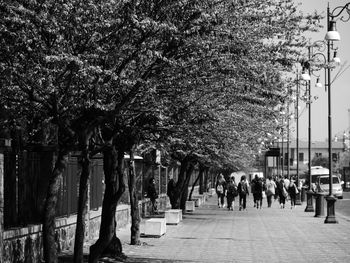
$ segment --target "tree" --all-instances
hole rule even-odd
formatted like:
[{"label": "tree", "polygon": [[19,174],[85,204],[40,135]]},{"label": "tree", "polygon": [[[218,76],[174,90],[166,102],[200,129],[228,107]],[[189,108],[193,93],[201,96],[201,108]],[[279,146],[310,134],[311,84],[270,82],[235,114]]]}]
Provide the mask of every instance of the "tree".
[{"label": "tree", "polygon": [[[103,253],[122,255],[121,245],[115,234],[115,208],[125,187],[122,178],[122,165],[124,153],[131,152],[140,141],[156,146],[165,146],[164,152],[181,161],[181,174],[177,189],[182,204],[187,197],[188,181],[195,165],[202,164],[237,169],[249,163],[258,147],[257,139],[276,129],[273,107],[284,102],[287,80],[282,74],[290,70],[295,57],[301,52],[297,49],[306,43],[300,33],[317,27],[312,18],[296,14],[296,9],[292,1],[257,0],[249,2],[241,1],[153,1],[139,0],[135,1],[59,0],[34,1],[19,0],[3,2],[0,7],[2,21],[0,47],[1,99],[14,117],[12,126],[28,130],[28,140],[57,145],[58,159],[49,188],[44,225],[44,246],[45,262],[57,262],[54,240],[54,209],[57,198],[57,186],[65,165],[66,155],[73,149],[79,149],[82,153],[83,172],[81,178],[75,261],[82,262],[83,218],[90,157],[97,152],[103,152],[105,178],[108,185],[104,196],[100,238],[91,249],[89,262],[96,262]],[[50,130],[49,136],[43,139],[44,130]]]},{"label": "tree", "polygon": [[313,166],[321,166],[325,168],[329,168],[329,166],[328,157],[316,156],[312,159],[311,164]]}]

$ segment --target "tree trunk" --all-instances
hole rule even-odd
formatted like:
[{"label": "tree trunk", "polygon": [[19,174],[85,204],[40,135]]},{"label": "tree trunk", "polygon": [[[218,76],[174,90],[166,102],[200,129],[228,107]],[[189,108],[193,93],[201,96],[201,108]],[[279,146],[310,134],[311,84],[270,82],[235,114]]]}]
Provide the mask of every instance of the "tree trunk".
[{"label": "tree trunk", "polygon": [[180,205],[180,209],[185,210],[186,208],[186,203],[188,195],[188,191],[189,183],[192,173],[194,169],[194,165],[190,163],[189,162],[188,168],[186,171],[186,176],[181,192]]},{"label": "tree trunk", "polygon": [[140,216],[138,202],[136,191],[136,178],[134,166],[134,158],[133,153],[134,152],[130,151],[130,159],[128,163],[129,177],[128,182],[130,198],[131,212],[131,240],[130,244],[133,245],[139,245],[140,243]]},{"label": "tree trunk", "polygon": [[122,252],[122,245],[116,234],[116,221],[115,217],[117,204],[125,189],[125,185],[123,179],[122,165],[124,156],[124,151],[120,148],[118,154],[114,146],[111,146],[103,152],[104,155],[103,160],[105,179],[105,192],[102,207],[102,212],[99,239],[90,248],[89,263],[96,263],[101,256],[107,256],[115,258],[125,258]]},{"label": "tree trunk", "polygon": [[174,191],[174,207],[171,208],[176,209],[180,209],[180,203],[181,203],[180,199],[182,195],[182,191],[183,185],[185,181],[186,170],[188,165],[188,162],[186,158],[181,162],[180,170]]},{"label": "tree trunk", "polygon": [[83,263],[83,248],[85,232],[86,225],[85,223],[85,219],[87,212],[88,190],[88,184],[90,173],[90,166],[91,162],[88,153],[87,149],[82,152],[81,163],[82,171],[81,171],[79,187],[78,211],[75,235],[74,254],[74,263]]},{"label": "tree trunk", "polygon": [[205,191],[204,180],[203,180],[205,168],[203,165],[199,165],[199,194],[201,194],[202,195]]},{"label": "tree trunk", "polygon": [[205,186],[204,191],[207,192],[208,192],[208,172],[209,168],[207,166],[204,171],[204,188]]},{"label": "tree trunk", "polygon": [[58,194],[60,186],[60,182],[62,181],[62,175],[67,166],[67,152],[61,150],[58,154],[56,162],[50,180],[44,207],[43,233],[43,247],[44,261],[47,263],[58,263],[57,252],[57,248],[55,240],[55,219],[56,213],[55,211],[57,203],[58,198]]},{"label": "tree trunk", "polygon": [[201,172],[200,171],[197,177],[192,186],[189,196],[188,200],[192,200],[192,196],[195,186],[198,182],[201,176]]}]

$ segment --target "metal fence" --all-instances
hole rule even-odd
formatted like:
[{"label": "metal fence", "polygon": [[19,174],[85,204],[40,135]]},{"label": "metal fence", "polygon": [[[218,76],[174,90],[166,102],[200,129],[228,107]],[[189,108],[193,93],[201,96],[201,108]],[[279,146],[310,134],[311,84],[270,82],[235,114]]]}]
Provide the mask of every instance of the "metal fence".
[{"label": "metal fence", "polygon": [[[54,166],[55,156],[53,151],[40,150],[42,151],[25,151],[17,153],[9,151],[4,152],[4,225],[5,229],[33,224],[39,224],[42,222],[44,206],[49,182],[52,170]],[[77,213],[77,205],[79,186],[80,167],[78,161],[78,157],[69,156],[67,168],[64,172],[60,183],[56,213],[57,217],[70,215]],[[98,158],[92,160],[90,182],[90,209],[96,209],[101,206],[103,193],[103,177],[102,160]]]},{"label": "metal fence", "polygon": [[[13,152],[9,150],[4,152],[4,225],[5,229],[19,227],[23,227],[32,224],[41,224],[42,222],[45,200],[50,178],[55,162],[56,157],[54,151],[49,148],[43,148],[40,150],[32,151]],[[79,179],[81,172],[78,155],[73,155],[68,158],[67,168],[64,172],[60,182],[56,213],[56,217],[68,216],[77,213],[78,196],[79,188]],[[141,200],[145,197],[148,184],[150,178],[155,178],[158,194],[165,194],[167,190],[167,186],[170,176],[177,182],[178,174],[178,165],[166,167],[149,162],[141,157],[135,160],[136,190],[138,199]],[[91,210],[97,209],[102,206],[102,202],[104,191],[103,161],[101,156],[92,159],[89,186],[89,205]],[[126,164],[124,170],[124,178],[126,185],[126,189],[119,203],[129,204],[129,194],[127,180],[128,172]],[[190,181],[191,186],[198,175],[195,170]],[[129,161],[126,157],[125,161]]]}]

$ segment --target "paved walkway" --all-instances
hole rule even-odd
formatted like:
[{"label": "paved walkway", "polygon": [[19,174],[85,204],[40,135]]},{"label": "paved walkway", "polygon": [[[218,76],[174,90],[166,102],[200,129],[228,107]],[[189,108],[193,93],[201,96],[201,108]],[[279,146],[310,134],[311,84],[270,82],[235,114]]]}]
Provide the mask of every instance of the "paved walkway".
[{"label": "paved walkway", "polygon": [[280,209],[277,200],[270,209],[266,207],[266,199],[262,210],[253,207],[252,199],[248,200],[247,211],[238,211],[236,206],[234,211],[228,211],[224,208],[218,208],[216,196],[213,196],[204,204],[192,213],[188,213],[183,216],[183,221],[178,225],[167,225],[167,231],[165,235],[159,238],[141,238],[142,246],[129,246],[130,237],[128,227],[118,231],[118,235],[122,242],[124,251],[128,258],[126,262],[229,262],[328,262],[350,262],[350,219],[336,214],[339,224],[324,224],[324,217],[320,218],[314,217],[314,213],[304,213],[305,203],[291,210],[288,202],[286,209]]}]

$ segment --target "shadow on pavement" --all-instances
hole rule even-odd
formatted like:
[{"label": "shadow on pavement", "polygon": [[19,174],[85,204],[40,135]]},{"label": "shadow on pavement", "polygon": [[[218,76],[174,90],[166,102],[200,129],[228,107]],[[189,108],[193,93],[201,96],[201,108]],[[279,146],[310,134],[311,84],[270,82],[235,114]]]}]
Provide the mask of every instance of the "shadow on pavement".
[{"label": "shadow on pavement", "polygon": [[187,262],[185,263],[193,262],[197,262],[199,261],[177,260],[164,259],[150,258],[133,258],[129,257],[125,262],[142,263],[176,263]]}]

